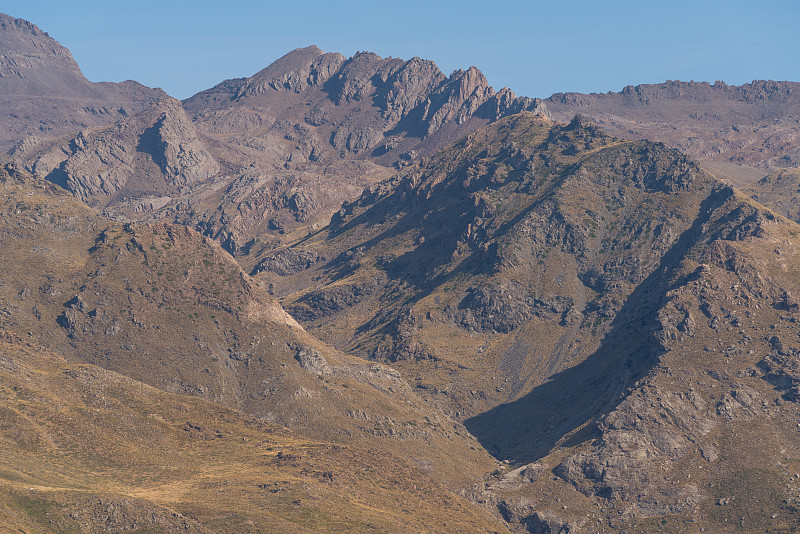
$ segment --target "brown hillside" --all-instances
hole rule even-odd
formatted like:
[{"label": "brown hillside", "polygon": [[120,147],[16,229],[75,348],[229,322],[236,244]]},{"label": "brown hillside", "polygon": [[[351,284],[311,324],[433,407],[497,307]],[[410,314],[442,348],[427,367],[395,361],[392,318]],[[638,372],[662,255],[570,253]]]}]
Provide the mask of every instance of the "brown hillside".
[{"label": "brown hillside", "polygon": [[238,267],[234,260],[215,243],[186,228],[167,225],[133,226],[108,222],[50,183],[31,178],[12,170],[4,174],[0,228],[3,250],[16,252],[0,256],[6,281],[0,289],[0,327],[20,333],[73,361],[98,365],[170,392],[195,395],[285,425],[317,439],[381,449],[413,460],[456,488],[478,480],[494,466],[479,444],[454,422],[422,401],[394,369],[338,353],[308,334]]}]

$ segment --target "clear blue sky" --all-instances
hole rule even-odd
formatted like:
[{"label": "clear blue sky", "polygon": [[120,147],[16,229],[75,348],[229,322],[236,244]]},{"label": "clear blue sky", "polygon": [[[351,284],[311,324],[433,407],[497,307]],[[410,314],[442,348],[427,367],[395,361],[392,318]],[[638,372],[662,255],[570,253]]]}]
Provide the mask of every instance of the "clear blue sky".
[{"label": "clear blue sky", "polygon": [[118,81],[130,79],[161,88],[182,99],[228,78],[250,76],[293,48],[315,44],[326,51],[338,51],[348,56],[362,49],[384,56],[407,58],[418,56],[435,61],[444,73],[474,65],[482,70],[496,90],[506,85],[520,95],[544,97],[563,91],[594,92],[616,91],[629,84],[655,83],[670,79],[716,81],[739,84],[756,79],[800,80],[800,1],[794,0],[592,1],[555,2],[486,0],[453,2],[421,1],[229,1],[140,0],[136,2],[93,1],[3,0],[0,11],[32,21],[71,50],[86,76],[93,81]]}]

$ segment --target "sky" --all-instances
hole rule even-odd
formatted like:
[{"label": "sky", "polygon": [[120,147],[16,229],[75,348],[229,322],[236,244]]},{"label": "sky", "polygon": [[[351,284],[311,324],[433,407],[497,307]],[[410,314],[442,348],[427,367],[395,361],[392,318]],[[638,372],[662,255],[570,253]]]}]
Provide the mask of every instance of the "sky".
[{"label": "sky", "polygon": [[3,0],[0,11],[33,22],[70,50],[87,78],[94,82],[133,79],[183,99],[229,78],[250,76],[293,49],[314,44],[327,52],[339,52],[347,56],[366,50],[382,55],[407,59],[417,56],[434,61],[445,74],[476,65],[496,89],[507,86],[519,95],[543,98],[557,92],[617,92],[627,85],[662,82],[666,80],[722,81],[737,85],[757,79],[800,81],[800,0],[675,0],[668,2],[614,0],[558,2],[488,0],[383,2],[379,1],[274,1],[139,0],[135,2],[93,1]]}]

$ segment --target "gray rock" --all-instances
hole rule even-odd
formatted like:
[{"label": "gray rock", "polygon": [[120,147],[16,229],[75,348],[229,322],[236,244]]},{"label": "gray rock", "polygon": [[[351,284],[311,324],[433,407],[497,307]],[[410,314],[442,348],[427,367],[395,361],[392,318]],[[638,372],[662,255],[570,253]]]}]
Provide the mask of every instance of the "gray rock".
[{"label": "gray rock", "polygon": [[519,284],[510,282],[481,286],[474,286],[467,289],[467,296],[459,303],[458,310],[451,313],[455,321],[464,327],[482,331],[489,331],[508,333],[534,317],[561,318],[573,308],[573,300],[569,297],[555,296],[546,300],[537,299]]},{"label": "gray rock", "polygon": [[297,350],[295,357],[301,368],[309,372],[320,376],[324,375],[328,375],[333,372],[332,368],[324,357],[317,351],[310,347],[302,347]]},{"label": "gray rock", "polygon": [[299,273],[322,261],[325,261],[325,257],[318,254],[316,252],[293,248],[287,248],[280,251],[265,258],[255,266],[251,274],[256,274],[262,272],[272,272],[281,276],[287,276]]},{"label": "gray rock", "polygon": [[383,285],[385,281],[376,278],[362,283],[357,283],[335,286],[310,292],[300,299],[297,304],[287,309],[293,316],[303,320],[313,320],[332,315],[357,304],[376,293]]}]

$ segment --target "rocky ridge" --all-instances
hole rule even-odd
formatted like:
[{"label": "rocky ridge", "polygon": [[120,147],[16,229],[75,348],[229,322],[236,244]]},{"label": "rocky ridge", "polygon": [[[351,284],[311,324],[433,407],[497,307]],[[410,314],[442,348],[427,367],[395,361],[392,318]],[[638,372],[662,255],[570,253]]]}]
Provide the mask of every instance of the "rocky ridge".
[{"label": "rocky ridge", "polygon": [[[487,397],[508,399],[520,394],[536,374],[519,372],[532,355],[530,345],[499,340],[507,335],[522,342],[538,323],[551,341],[539,340],[539,350],[553,342],[550,366],[537,372],[554,372],[584,350],[592,351],[636,286],[645,281],[690,223],[700,204],[699,192],[711,187],[711,179],[685,158],[659,145],[623,142],[603,135],[597,128],[578,118],[568,125],[558,125],[530,113],[499,120],[427,162],[399,173],[394,179],[368,191],[356,202],[345,205],[328,230],[271,256],[256,269],[262,279],[273,284],[279,294],[314,279],[313,287],[290,294],[285,301],[291,313],[336,346],[403,366],[427,360],[458,369],[464,366],[480,376],[491,372],[482,367],[505,357],[509,375],[482,397],[458,398],[459,406],[486,406]],[[465,331],[475,340],[458,345],[458,353],[471,356],[457,357],[435,339],[454,336]],[[314,258],[281,275],[268,271],[293,257]],[[340,321],[337,317],[350,317],[353,331],[327,326]],[[644,212],[655,208],[665,215],[661,222],[649,220]],[[582,328],[587,328],[582,343],[571,339]],[[500,352],[495,355],[481,354],[480,348]]]},{"label": "rocky ridge", "polygon": [[[544,110],[540,100],[517,97],[506,88],[497,94],[475,66],[465,71],[457,70],[447,78],[433,62],[416,58],[406,61],[394,58],[382,58],[373,53],[361,52],[350,58],[334,53],[326,53],[313,46],[292,51],[252,77],[226,81],[185,101],[188,112],[211,131],[223,135],[242,134],[271,124],[285,129],[287,120],[300,136],[299,143],[311,146],[311,153],[304,155],[313,161],[352,155],[372,156],[381,164],[391,164],[407,156],[413,150],[422,155],[448,143],[468,129],[462,128],[472,119],[495,120],[501,116],[524,110]],[[271,116],[265,111],[280,103],[281,114]],[[436,141],[429,139],[447,124],[451,129],[441,133]],[[250,117],[245,121],[237,120],[244,116]]]},{"label": "rocky ridge", "polygon": [[774,169],[800,166],[800,83],[784,81],[757,80],[748,84],[733,86],[720,81],[714,83],[673,81],[625,87],[622,91],[599,94],[559,93],[546,99],[546,105],[555,118],[566,122],[576,113],[585,114],[612,135],[628,139],[647,139],[663,142],[695,158],[724,179],[732,180],[734,184],[751,182],[761,178]]},{"label": "rocky ridge", "polygon": [[344,201],[356,197],[364,188],[390,175],[389,165],[401,166],[435,151],[481,125],[511,113],[527,110],[547,113],[540,100],[516,97],[508,88],[496,93],[475,67],[445,77],[433,62],[416,58],[406,61],[363,52],[349,58],[310,47],[293,51],[250,78],[228,80],[183,102],[187,117],[174,101],[166,100],[109,128],[83,132],[69,140],[27,139],[12,151],[8,158],[35,174],[66,187],[94,206],[103,207],[110,216],[127,219],[167,220],[191,226],[221,242],[229,252],[238,256],[253,255],[252,264],[260,260],[260,254],[285,240],[284,235],[321,227]]}]

